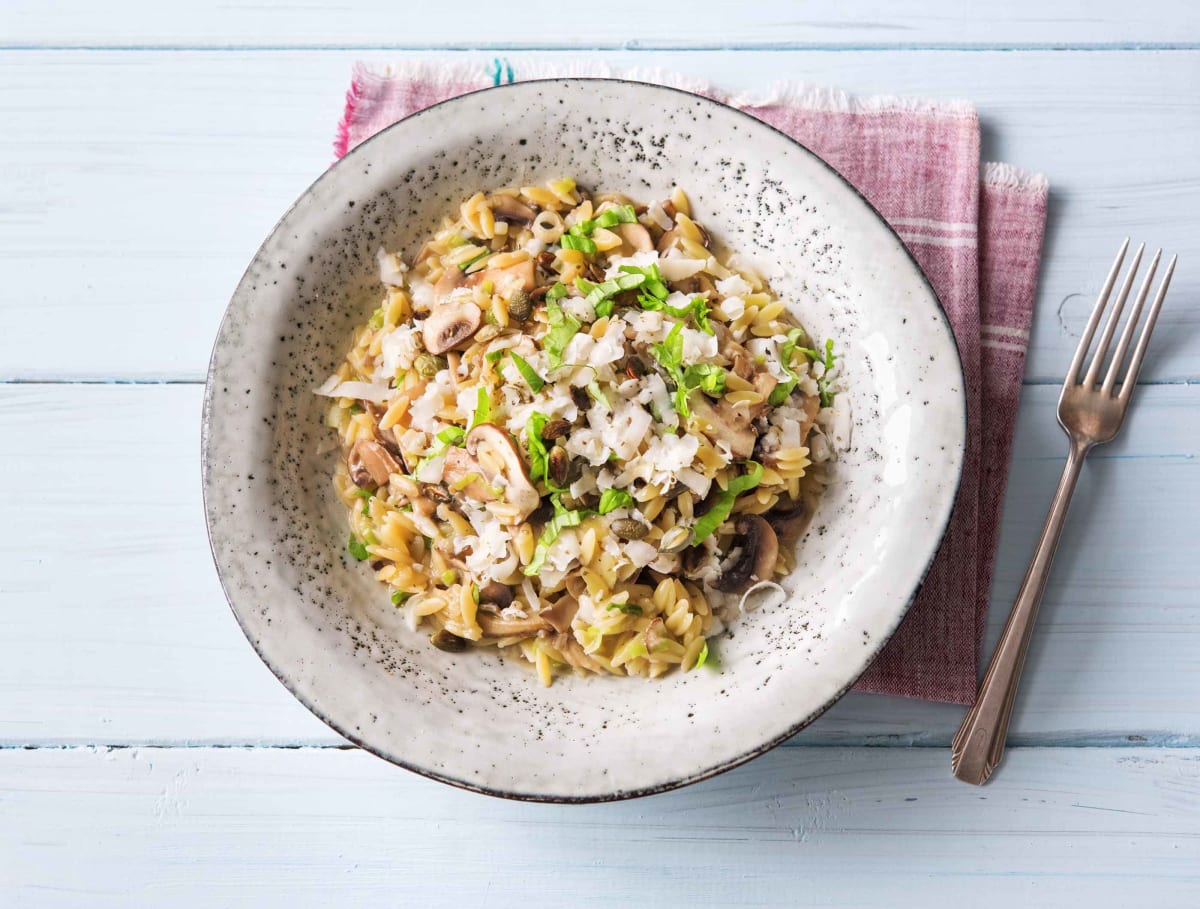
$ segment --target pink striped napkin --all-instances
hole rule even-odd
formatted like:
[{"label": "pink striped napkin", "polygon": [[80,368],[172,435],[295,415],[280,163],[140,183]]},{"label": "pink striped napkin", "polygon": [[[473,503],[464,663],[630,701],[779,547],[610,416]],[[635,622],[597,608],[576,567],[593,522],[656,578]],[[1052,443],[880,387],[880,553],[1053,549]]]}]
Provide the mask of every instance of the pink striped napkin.
[{"label": "pink striped napkin", "polygon": [[[963,363],[968,397],[968,448],[958,500],[942,547],[907,618],[856,688],[866,691],[966,704],[973,701],[1026,349],[1035,297],[1047,198],[1047,181],[1002,164],[981,164],[978,114],[968,104],[885,97],[855,98],[835,90],[787,86],[761,100],[727,95],[708,86],[657,73],[624,73],[624,77],[682,87],[741,108],[799,140],[831,164],[856,186],[895,228],[930,279],[951,319]],[[466,92],[521,78],[612,75],[599,67],[560,68],[493,61],[491,68],[410,61],[380,69],[356,66],[335,143],[338,157],[379,130],[426,106]]]}]

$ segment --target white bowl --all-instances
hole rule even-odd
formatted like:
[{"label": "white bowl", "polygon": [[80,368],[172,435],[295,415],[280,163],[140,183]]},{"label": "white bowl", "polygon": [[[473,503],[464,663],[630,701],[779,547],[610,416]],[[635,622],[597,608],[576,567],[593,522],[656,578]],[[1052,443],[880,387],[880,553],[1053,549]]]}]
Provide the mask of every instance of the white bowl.
[{"label": "white bowl", "polygon": [[[444,782],[496,795],[551,801],[604,800],[663,791],[713,775],[760,754],[802,728],[839,698],[862,673],[902,619],[942,538],[958,485],[965,434],[963,382],[955,343],[936,295],[896,235],[863,198],[823,161],[784,135],[740,112],[686,92],[624,81],[571,79],[520,83],[463,96],[409,117],[360,146],[322,176],[288,211],[254,257],[228,308],[213,351],[204,407],[203,456],[205,502],[213,555],[234,614],[265,663],[308,708],[349,740],[391,761]],[[653,200],[682,185],[700,219],[722,244],[757,263],[815,338],[833,337],[840,352],[853,416],[853,437],[799,552],[786,603],[747,614],[719,640],[720,667],[652,680],[565,676],[543,690],[530,672],[485,650],[451,655],[430,647],[426,635],[410,633],[367,567],[348,557],[346,516],[333,495],[322,400],[311,393],[343,357],[353,326],[365,320],[380,298],[375,257],[379,245],[412,254],[440,219],[476,189],[538,182],[567,174],[589,187]]]}]

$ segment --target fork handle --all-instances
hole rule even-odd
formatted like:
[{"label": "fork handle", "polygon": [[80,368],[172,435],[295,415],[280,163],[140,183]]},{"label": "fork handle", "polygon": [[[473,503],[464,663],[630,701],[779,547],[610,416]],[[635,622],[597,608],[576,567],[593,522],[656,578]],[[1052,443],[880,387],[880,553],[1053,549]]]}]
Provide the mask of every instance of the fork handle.
[{"label": "fork handle", "polygon": [[1072,495],[1089,446],[1073,438],[1066,463],[1034,554],[1000,638],[979,688],[976,703],[967,713],[952,743],[952,770],[957,779],[978,785],[985,783],[1001,760],[1021,674],[1036,618]]}]

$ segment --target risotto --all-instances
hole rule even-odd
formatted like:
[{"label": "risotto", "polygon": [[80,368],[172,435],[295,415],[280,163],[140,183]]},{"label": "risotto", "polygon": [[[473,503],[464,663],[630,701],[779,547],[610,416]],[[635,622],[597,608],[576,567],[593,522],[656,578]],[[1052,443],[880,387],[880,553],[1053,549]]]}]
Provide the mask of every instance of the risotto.
[{"label": "risotto", "polygon": [[317,392],[332,399],[326,417],[341,446],[333,483],[350,516],[349,553],[369,565],[412,627],[429,629],[431,645],[451,653],[490,646],[531,665],[544,685],[561,671],[659,677],[675,666],[686,672],[716,660],[708,645],[756,592],[779,590],[776,580],[794,567],[789,545],[816,506],[833,452],[836,376],[833,341],[815,344],[756,273],[736,255],[720,256],[682,191],[646,207],[616,193],[588,193],[567,178],[545,184],[476,194],[407,263],[396,253],[377,253],[385,299],[356,334],[345,361]]}]

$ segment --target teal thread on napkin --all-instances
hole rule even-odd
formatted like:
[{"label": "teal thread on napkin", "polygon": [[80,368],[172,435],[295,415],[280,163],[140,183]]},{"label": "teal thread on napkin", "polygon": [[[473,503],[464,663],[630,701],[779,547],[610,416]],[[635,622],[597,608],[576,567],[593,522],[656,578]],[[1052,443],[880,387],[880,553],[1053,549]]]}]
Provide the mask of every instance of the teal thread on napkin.
[{"label": "teal thread on napkin", "polygon": [[493,79],[493,86],[500,86],[504,80],[508,83],[513,83],[515,78],[513,67],[506,58],[494,58],[492,64],[492,70],[491,75]]}]

